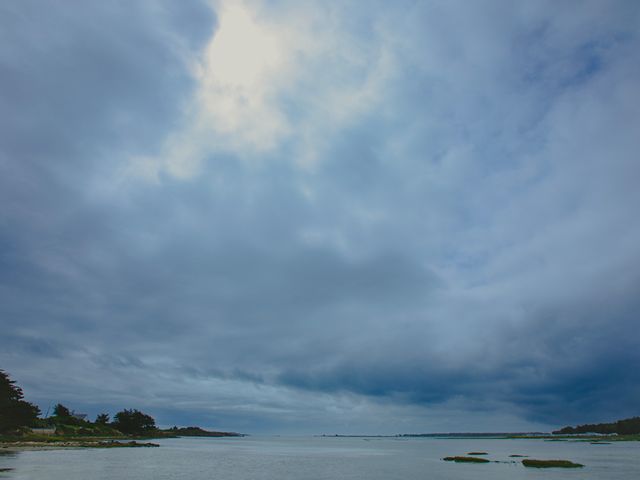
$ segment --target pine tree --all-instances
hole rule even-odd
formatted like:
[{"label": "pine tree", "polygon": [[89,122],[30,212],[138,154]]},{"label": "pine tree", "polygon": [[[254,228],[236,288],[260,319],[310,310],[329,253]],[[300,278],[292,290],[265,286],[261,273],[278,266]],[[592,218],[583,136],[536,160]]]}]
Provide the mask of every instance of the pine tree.
[{"label": "pine tree", "polygon": [[15,385],[15,381],[11,380],[8,374],[0,369],[0,433],[9,433],[15,431],[20,427],[28,426],[32,426],[40,413],[40,408],[22,399],[24,396],[21,388]]},{"label": "pine tree", "polygon": [[59,403],[54,406],[53,415],[57,417],[65,418],[71,416],[71,413],[69,409],[65,406]]},{"label": "pine tree", "polygon": [[96,424],[103,425],[107,425],[109,421],[109,415],[105,413],[100,413],[102,414],[97,415],[95,422]]}]

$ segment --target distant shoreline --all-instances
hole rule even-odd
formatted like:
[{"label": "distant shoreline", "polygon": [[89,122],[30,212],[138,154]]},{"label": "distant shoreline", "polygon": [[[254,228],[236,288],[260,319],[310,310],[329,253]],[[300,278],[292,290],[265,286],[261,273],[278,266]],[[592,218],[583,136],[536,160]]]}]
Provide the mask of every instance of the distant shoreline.
[{"label": "distant shoreline", "polygon": [[611,434],[613,435],[591,434],[558,434],[535,432],[503,432],[495,433],[487,432],[485,433],[440,433],[418,434],[373,435],[363,435],[355,434],[351,435],[331,434],[314,435],[315,437],[326,438],[393,438],[398,439],[421,438],[448,439],[515,439],[529,439],[549,441],[579,441],[583,442],[622,441],[640,441],[640,434],[625,435]]}]

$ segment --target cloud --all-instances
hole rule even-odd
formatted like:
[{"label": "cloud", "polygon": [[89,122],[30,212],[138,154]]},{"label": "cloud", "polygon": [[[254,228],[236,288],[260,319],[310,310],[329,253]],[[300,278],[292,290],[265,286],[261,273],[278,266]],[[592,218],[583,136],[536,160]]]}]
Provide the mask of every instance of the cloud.
[{"label": "cloud", "polygon": [[202,164],[218,154],[232,153],[245,160],[254,161],[284,148],[289,152],[290,161],[301,168],[312,169],[326,148],[326,137],[348,125],[375,105],[393,69],[393,55],[386,43],[383,32],[378,33],[370,44],[344,30],[339,12],[332,6],[279,7],[274,12],[259,3],[224,1],[216,5],[217,27],[199,59],[194,58],[193,75],[199,86],[186,104],[182,127],[166,136],[159,155],[134,155],[125,173],[157,181],[161,172],[183,179],[192,178],[202,170]]},{"label": "cloud", "polygon": [[163,423],[197,423],[243,431],[384,432],[483,429],[535,429],[633,414],[638,399],[635,346],[640,230],[633,205],[638,204],[635,124],[639,123],[637,8],[629,3],[568,5],[452,4],[299,5],[277,1],[200,3],[85,4],[48,13],[29,1],[2,5],[0,55],[0,122],[0,303],[2,364],[43,408],[57,400],[90,413],[133,407],[148,410]]}]

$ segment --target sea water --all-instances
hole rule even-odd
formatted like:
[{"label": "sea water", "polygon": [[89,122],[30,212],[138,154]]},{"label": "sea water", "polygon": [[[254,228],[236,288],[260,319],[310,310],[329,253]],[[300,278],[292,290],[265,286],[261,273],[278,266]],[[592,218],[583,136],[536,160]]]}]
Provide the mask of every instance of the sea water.
[{"label": "sea water", "polygon": [[[272,437],[249,436],[240,438],[186,438],[157,440],[161,448],[67,449],[56,450],[7,452],[0,453],[0,468],[13,468],[10,472],[0,474],[0,478],[61,480],[114,479],[149,480],[173,479],[270,480],[338,480],[441,480],[471,479],[475,480],[528,479],[604,479],[608,480],[640,478],[640,442],[618,442],[596,445],[586,442],[552,442],[541,440],[400,438]],[[565,459],[586,465],[579,469],[537,469],[524,467],[519,458],[509,457],[515,454],[540,459]],[[460,464],[442,461],[445,456],[463,455],[473,451],[486,451],[490,464]]]}]

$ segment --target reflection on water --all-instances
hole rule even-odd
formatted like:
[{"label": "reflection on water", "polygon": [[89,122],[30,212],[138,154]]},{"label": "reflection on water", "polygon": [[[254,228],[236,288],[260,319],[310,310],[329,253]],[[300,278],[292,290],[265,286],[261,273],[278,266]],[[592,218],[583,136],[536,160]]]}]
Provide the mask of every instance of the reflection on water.
[{"label": "reflection on water", "polygon": [[[16,452],[0,451],[0,468],[11,468],[15,470],[0,474],[1,478],[66,480],[85,479],[171,479],[186,478],[190,480],[220,478],[226,480],[276,479],[281,480],[334,480],[338,479],[367,480],[447,479],[502,480],[550,478],[557,479],[621,479],[638,478],[640,473],[640,442],[614,442],[610,445],[593,445],[587,442],[546,442],[538,440],[462,439],[428,439],[304,437],[246,437],[242,438],[192,438],[159,440],[163,447],[155,449],[78,449]],[[523,467],[520,458],[513,455],[527,455],[531,458],[548,459],[565,459],[584,464],[583,469],[542,471]],[[486,464],[457,464],[441,461],[444,456],[464,455],[473,451],[483,451],[491,462]]]}]

